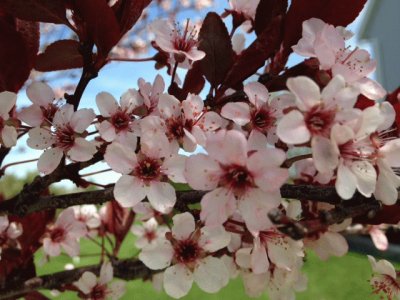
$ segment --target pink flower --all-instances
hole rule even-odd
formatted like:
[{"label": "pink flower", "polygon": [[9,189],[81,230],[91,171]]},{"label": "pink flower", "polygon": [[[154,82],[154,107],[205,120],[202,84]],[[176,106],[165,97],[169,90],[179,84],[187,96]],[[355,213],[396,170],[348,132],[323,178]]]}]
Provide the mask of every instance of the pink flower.
[{"label": "pink flower", "polygon": [[135,242],[135,246],[140,249],[145,247],[157,243],[161,239],[165,239],[165,234],[169,231],[167,227],[163,226],[159,227],[157,222],[155,218],[152,218],[147,221],[142,224],[144,225],[134,225],[131,227],[131,231],[137,238]]},{"label": "pink flower", "polygon": [[92,300],[104,300],[109,299],[116,300],[121,298],[125,292],[125,282],[119,281],[109,284],[113,278],[113,268],[110,262],[106,262],[102,264],[100,271],[100,276],[98,279],[94,273],[88,271],[84,272],[78,281],[73,284],[80,290],[79,296],[81,299]]},{"label": "pink flower", "polygon": [[0,93],[0,103],[1,101],[0,110],[0,144],[5,147],[9,148],[15,145],[17,140],[17,132],[15,127],[11,126],[10,119],[10,113],[12,109],[16,103],[17,95],[14,93],[6,91]]},{"label": "pink flower", "polygon": [[150,29],[156,36],[155,40],[157,44],[163,51],[173,54],[175,59],[179,63],[184,62],[186,58],[191,61],[195,61],[200,60],[204,58],[205,54],[204,52],[197,49],[198,42],[197,39],[197,33],[195,28],[191,28],[187,20],[183,34],[176,24],[174,25],[168,21],[164,20],[156,20],[150,25]]},{"label": "pink flower", "polygon": [[68,208],[61,213],[58,217],[54,225],[49,228],[45,238],[43,240],[43,249],[46,254],[50,256],[56,256],[60,255],[62,248],[71,257],[79,255],[79,246],[78,239],[85,236],[87,233],[86,224],[80,221],[75,218],[74,209],[72,208]]},{"label": "pink flower", "polygon": [[164,93],[165,85],[163,78],[159,75],[157,75],[153,83],[145,82],[144,78],[139,78],[138,83],[139,89],[138,94],[142,97],[144,106],[146,109],[145,115],[150,115],[158,113],[157,108],[160,96]]},{"label": "pink flower", "polygon": [[339,76],[333,78],[325,88],[321,92],[317,84],[307,77],[288,78],[287,84],[288,88],[296,97],[297,110],[292,110],[284,116],[279,122],[277,128],[278,137],[284,142],[290,144],[303,144],[311,141],[311,145],[313,157],[316,169],[323,173],[331,172],[335,169],[338,163],[338,159],[337,155],[333,150],[330,136],[333,125],[339,123],[354,119],[358,116],[358,113],[353,107],[357,99],[358,94],[358,90],[354,88],[345,87],[345,83],[343,78]]},{"label": "pink flower", "polygon": [[384,293],[389,300],[394,299],[398,299],[400,296],[400,284],[397,278],[397,273],[393,266],[389,261],[385,260],[380,260],[377,262],[374,257],[368,255],[368,259],[371,265],[373,272],[375,275],[371,278],[370,283],[374,290],[373,291],[374,294]]},{"label": "pink flower", "polygon": [[209,136],[205,148],[208,154],[196,154],[187,159],[185,170],[185,177],[192,188],[198,190],[212,190],[201,199],[201,219],[209,226],[219,225],[224,223],[238,208],[250,231],[257,231],[265,229],[271,225],[267,213],[280,204],[280,187],[288,179],[288,170],[280,167],[286,157],[282,150],[266,148],[249,152],[250,145],[243,134],[236,130],[227,131],[221,130],[215,134]]},{"label": "pink flower", "polygon": [[169,240],[160,241],[158,244],[146,246],[139,255],[139,259],[149,268],[155,270],[160,270],[165,268],[163,283],[166,293],[172,297],[176,298],[180,298],[186,295],[189,291],[194,280],[203,291],[210,293],[217,293],[222,287],[226,286],[229,280],[229,273],[223,261],[219,258],[212,256],[213,253],[225,247],[229,244],[230,236],[222,226],[197,228],[193,216],[189,213],[184,213],[173,216],[173,223],[172,232]]},{"label": "pink flower", "polygon": [[283,110],[295,103],[292,94],[284,94],[274,97],[269,102],[269,94],[265,86],[257,82],[253,82],[245,85],[244,90],[250,101],[250,105],[244,102],[236,102],[228,103],[222,108],[221,113],[222,116],[233,121],[240,126],[244,126],[252,130],[256,130],[266,135],[269,144],[275,144],[278,140],[276,133],[276,126],[277,122],[283,115]]},{"label": "pink flower", "polygon": [[[163,145],[147,145],[141,142],[141,151],[137,155],[134,149],[126,147],[120,144],[114,143],[108,146],[104,157],[106,161],[114,171],[123,174],[115,184],[114,193],[115,198],[122,207],[132,207],[141,201],[146,197],[154,208],[160,212],[165,213],[169,211],[174,205],[176,201],[176,196],[174,187],[168,182],[168,178],[175,182],[185,182],[183,175],[183,169],[185,157],[175,154],[170,154],[168,147],[168,143]],[[157,143],[157,141],[152,142]]]},{"label": "pink flower", "polygon": [[1,261],[1,257],[2,249],[3,249],[7,247],[15,247],[18,245],[17,238],[22,235],[22,227],[19,223],[13,222],[10,223],[7,216],[0,216],[0,259]]},{"label": "pink flower", "polygon": [[75,218],[79,221],[85,223],[88,231],[88,234],[92,236],[96,234],[98,228],[100,227],[101,223],[100,216],[95,205],[82,205],[78,206],[73,207],[75,215]]},{"label": "pink flower", "polygon": [[245,21],[249,21],[254,22],[257,7],[260,1],[261,0],[230,0],[229,3],[231,8],[226,11],[233,15],[234,18],[236,18],[239,25]]},{"label": "pink flower", "polygon": [[53,119],[51,128],[43,127],[35,127],[29,131],[29,137],[27,141],[28,146],[34,149],[45,150],[38,160],[38,170],[45,174],[49,174],[53,172],[59,164],[64,154],[74,161],[86,161],[92,158],[97,151],[95,145],[85,139],[86,129],[91,123],[95,117],[95,115],[92,109],[81,109],[75,112],[72,105],[67,104],[58,109]]},{"label": "pink flower", "polygon": [[105,91],[96,95],[96,102],[101,114],[105,119],[96,126],[101,136],[105,141],[110,142],[116,141],[121,144],[127,145],[129,147],[136,148],[137,140],[139,133],[139,126],[138,121],[135,120],[133,114],[133,110],[138,107],[141,103],[136,102],[134,97],[130,97],[129,94],[125,94],[121,97],[119,105],[113,96]]},{"label": "pink flower", "polygon": [[38,127],[42,125],[46,125],[51,126],[54,116],[58,109],[58,101],[55,101],[55,95],[53,90],[46,83],[40,82],[34,82],[29,85],[26,91],[28,97],[32,102],[33,104],[26,108],[23,108],[18,114],[18,118],[22,121],[29,125],[34,127]]}]

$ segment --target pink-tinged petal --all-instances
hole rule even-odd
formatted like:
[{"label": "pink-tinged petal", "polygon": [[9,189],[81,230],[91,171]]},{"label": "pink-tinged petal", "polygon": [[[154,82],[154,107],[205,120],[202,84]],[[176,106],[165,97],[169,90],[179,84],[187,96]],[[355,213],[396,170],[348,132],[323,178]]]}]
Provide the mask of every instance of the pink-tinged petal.
[{"label": "pink-tinged petal", "polygon": [[124,146],[130,149],[136,149],[138,140],[138,135],[136,132],[124,131],[118,133],[115,139],[115,142],[119,143]]},{"label": "pink-tinged petal", "polygon": [[153,208],[162,213],[168,213],[175,204],[176,202],[176,197],[175,190],[172,185],[167,182],[151,182],[147,192],[147,197],[149,201]]},{"label": "pink-tinged petal", "polygon": [[345,238],[340,234],[339,233],[331,232],[328,231],[323,235],[324,243],[326,243],[328,249],[324,249],[325,251],[323,252],[327,252],[335,256],[340,257],[344,256],[348,251],[349,247],[347,242]]},{"label": "pink-tinged petal", "polygon": [[384,101],[386,102],[382,102],[379,107],[380,107],[381,113],[384,119],[383,123],[377,128],[378,133],[379,132],[387,129],[391,127],[395,121],[396,116],[396,112],[394,108],[391,103]]},{"label": "pink-tinged petal", "polygon": [[290,91],[296,96],[296,103],[300,110],[306,111],[314,106],[319,104],[321,100],[320,88],[318,86],[314,81],[307,77],[303,76],[300,76],[295,78],[289,78],[287,81],[287,86]]},{"label": "pink-tinged petal", "polygon": [[99,282],[101,284],[106,284],[111,281],[113,280],[113,267],[111,263],[109,262],[104,262],[101,267],[100,271]]},{"label": "pink-tinged petal", "polygon": [[272,263],[273,263],[279,268],[285,269],[289,271],[294,268],[299,258],[300,257],[304,256],[303,249],[303,243],[300,241],[296,241],[285,238],[280,237],[276,237],[269,240],[267,244],[268,257]]},{"label": "pink-tinged petal", "polygon": [[44,238],[43,241],[43,251],[48,255],[53,257],[58,256],[61,254],[61,245],[58,243],[56,243],[52,242],[50,238]]},{"label": "pink-tinged petal", "polygon": [[209,111],[204,114],[197,124],[205,131],[214,131],[220,128],[226,127],[225,123],[228,121],[226,121],[220,117],[220,115],[215,112],[211,111]]},{"label": "pink-tinged petal", "polygon": [[324,173],[330,172],[334,170],[338,166],[339,160],[339,153],[337,149],[330,139],[320,136],[314,136],[311,141],[312,153],[315,167],[319,172]]},{"label": "pink-tinged petal", "polygon": [[108,288],[108,296],[109,296],[111,300],[117,300],[121,298],[126,292],[126,283],[123,281],[117,281],[111,283]]},{"label": "pink-tinged petal", "polygon": [[340,163],[338,168],[336,181],[335,184],[336,190],[339,195],[341,198],[346,200],[351,199],[354,194],[356,190],[357,184],[357,179],[356,177],[349,168],[342,163]]},{"label": "pink-tinged petal", "polygon": [[179,240],[184,240],[188,239],[195,229],[195,222],[194,218],[190,213],[187,212],[173,216],[173,226],[171,230],[174,237],[175,238]]},{"label": "pink-tinged petal", "polygon": [[205,52],[202,51],[197,49],[198,48],[192,48],[187,52],[185,53],[186,57],[191,60],[193,61],[197,61],[203,59],[205,56],[206,55]]},{"label": "pink-tinged petal", "polygon": [[[262,169],[278,167],[283,164],[286,159],[286,154],[283,150],[279,149],[268,148],[264,147],[264,149],[258,151],[250,155],[247,162],[247,166],[250,171],[257,173],[257,171]],[[268,157],[268,159],[264,158]]]},{"label": "pink-tinged petal", "polygon": [[203,196],[201,201],[201,205],[202,209],[200,214],[201,220],[205,222],[206,226],[215,226],[223,224],[228,218],[231,215],[235,212],[236,208],[236,201],[234,196],[231,192],[226,189],[222,188],[218,188]]},{"label": "pink-tinged petal", "polygon": [[74,113],[74,109],[73,105],[69,104],[66,104],[57,110],[57,111],[54,116],[53,121],[53,125],[55,125],[57,127],[64,127],[69,124],[70,121]]},{"label": "pink-tinged petal", "polygon": [[74,257],[79,255],[80,251],[79,242],[74,238],[66,236],[68,237],[61,243],[63,249],[70,257]]},{"label": "pink-tinged petal", "polygon": [[45,150],[43,154],[40,156],[37,167],[39,172],[44,174],[47,175],[51,173],[56,169],[60,162],[62,158],[64,153],[63,152],[60,148],[50,148],[52,149]]},{"label": "pink-tinged petal", "polygon": [[86,140],[83,138],[76,138],[73,146],[67,153],[70,159],[81,162],[90,160],[97,151],[95,144]]},{"label": "pink-tinged petal", "polygon": [[73,284],[81,291],[85,294],[89,294],[92,290],[92,289],[97,283],[97,279],[96,275],[91,272],[85,271],[87,272],[84,272],[78,281]]},{"label": "pink-tinged petal", "polygon": [[96,103],[99,109],[101,115],[105,117],[111,117],[112,115],[116,113],[119,107],[117,102],[115,98],[110,94],[106,92],[100,92],[96,97]]},{"label": "pink-tinged petal", "polygon": [[0,104],[1,102],[0,109],[0,116],[2,116],[4,118],[8,115],[12,108],[15,106],[17,98],[17,94],[8,91],[4,91],[0,93]]},{"label": "pink-tinged petal", "polygon": [[317,35],[321,32],[326,24],[322,20],[315,18],[311,18],[311,19],[304,21],[302,27],[302,37],[299,41],[297,45],[292,46],[293,51],[298,54],[307,57],[315,57],[314,47],[314,43]]},{"label": "pink-tinged petal", "polygon": [[207,227],[202,227],[201,232],[200,240],[199,241],[199,245],[205,250],[209,252],[215,252],[219,250],[228,246],[230,242],[231,238],[231,234],[226,231],[225,230],[223,226],[215,226],[211,227],[205,226]]},{"label": "pink-tinged petal", "polygon": [[133,176],[123,175],[119,179],[116,183],[114,189],[114,194],[115,198],[122,207],[132,207],[141,201],[146,197],[146,187],[144,183],[140,180]]},{"label": "pink-tinged petal", "polygon": [[182,264],[178,264],[168,268],[164,273],[164,288],[166,293],[170,296],[174,298],[178,299],[188,294],[192,286],[193,282],[193,275],[191,271]]},{"label": "pink-tinged petal", "polygon": [[246,294],[250,296],[251,297],[259,297],[265,292],[267,285],[269,277],[269,273],[259,274],[255,274],[251,272],[246,272],[242,273],[243,282]]},{"label": "pink-tinged petal", "polygon": [[48,129],[40,128],[41,127],[37,127],[32,129],[28,132],[29,137],[27,141],[27,145],[31,148],[40,150],[45,149],[51,147],[51,145],[55,143],[56,139],[55,138],[50,132]]},{"label": "pink-tinged petal", "polygon": [[253,188],[246,192],[245,196],[240,199],[238,205],[239,210],[245,222],[248,229],[252,232],[258,232],[265,229],[270,228],[272,224],[268,216],[268,212],[274,208],[278,207],[280,201],[280,197],[273,196],[273,193],[268,193],[256,188]]},{"label": "pink-tinged petal", "polygon": [[244,34],[240,33],[235,33],[233,37],[232,38],[232,47],[236,54],[239,54],[244,50],[245,46],[246,39]]},{"label": "pink-tinged petal", "polygon": [[183,149],[187,152],[193,152],[196,150],[197,144],[196,138],[186,129],[184,127],[184,132],[185,134],[183,138]]},{"label": "pink-tinged petal", "polygon": [[369,78],[365,77],[356,82],[356,84],[360,90],[361,94],[365,95],[367,97],[372,100],[377,100],[381,99],[385,97],[387,93],[385,89],[377,82]]},{"label": "pink-tinged petal", "polygon": [[305,123],[304,117],[302,113],[296,110],[292,110],[292,111],[285,115],[283,117],[279,122],[277,128],[277,134],[280,139],[284,142],[290,144],[300,144],[308,142],[310,139],[311,135]]},{"label": "pink-tinged petal", "polygon": [[266,249],[265,246],[260,243],[260,239],[256,238],[254,241],[254,246],[251,255],[251,264],[252,270],[254,274],[258,274],[267,273],[269,269],[269,262]]},{"label": "pink-tinged petal", "polygon": [[395,269],[391,263],[389,261],[385,260],[380,260],[377,262],[373,256],[367,255],[369,261],[373,270],[373,272],[380,274],[388,275],[394,279],[396,279],[396,273]]},{"label": "pink-tinged petal", "polygon": [[70,123],[71,127],[73,128],[75,132],[79,133],[83,133],[86,129],[92,122],[96,116],[93,110],[94,109],[80,109],[73,114]]},{"label": "pink-tinged petal", "polygon": [[236,130],[222,131],[222,130],[217,133],[208,137],[206,146],[206,150],[212,158],[213,158],[224,164],[234,164],[238,165],[245,166],[247,158],[247,142],[246,138],[243,133]]},{"label": "pink-tinged petal", "polygon": [[186,183],[186,180],[184,174],[184,170],[187,157],[180,155],[174,155],[165,159],[163,165],[162,164],[163,173],[167,175],[169,179],[170,179],[175,182],[182,183]]},{"label": "pink-tinged petal", "polygon": [[164,119],[168,119],[173,117],[177,117],[176,118],[181,116],[181,105],[180,101],[173,96],[168,94],[164,94],[159,97],[158,109],[160,113],[160,114]]},{"label": "pink-tinged petal", "polygon": [[191,132],[192,135],[195,139],[197,144],[204,147],[206,143],[206,133],[199,127],[201,126],[196,125],[192,127]]},{"label": "pink-tinged petal", "polygon": [[376,199],[382,201],[386,205],[392,205],[397,202],[398,194],[397,188],[400,186],[400,178],[396,175],[391,167],[382,159],[378,159],[377,163],[379,172],[378,171],[378,176],[376,186],[374,193]]},{"label": "pink-tinged petal", "polygon": [[360,193],[366,197],[370,197],[375,190],[377,175],[376,171],[373,165],[366,161],[356,161],[351,164],[351,170],[356,177],[357,181],[357,188]]},{"label": "pink-tinged petal", "polygon": [[269,93],[266,87],[262,84],[258,82],[253,82],[246,84],[244,87],[244,91],[248,97],[250,102],[257,107],[259,107],[268,102],[269,98]]},{"label": "pink-tinged petal", "polygon": [[264,191],[272,193],[273,192],[278,192],[280,188],[287,180],[289,176],[289,172],[288,169],[275,167],[275,168],[266,169],[258,176],[254,178],[257,186]]},{"label": "pink-tinged petal", "polygon": [[327,101],[331,102],[335,97],[338,92],[345,87],[346,84],[344,79],[342,76],[338,75],[338,76],[333,77],[329,82],[327,86],[322,90],[321,97],[325,102]]},{"label": "pink-tinged petal", "polygon": [[32,102],[33,103],[39,106],[46,107],[54,101],[55,97],[55,95],[53,91],[50,86],[45,83],[37,81],[36,81],[27,87],[26,93],[28,97]]},{"label": "pink-tinged petal", "polygon": [[356,138],[364,138],[376,131],[379,126],[384,122],[384,117],[381,113],[379,108],[376,106],[372,106],[367,108],[362,111],[362,115],[360,127],[357,132]]},{"label": "pink-tinged petal", "polygon": [[389,243],[387,238],[384,232],[377,226],[372,226],[372,227],[369,231],[369,233],[373,242],[375,246],[378,250],[384,251],[388,249]]},{"label": "pink-tinged petal", "polygon": [[187,98],[187,99],[182,102],[182,106],[186,121],[187,120],[195,119],[202,112],[204,107],[204,103],[201,97],[197,95],[193,94],[189,94]]},{"label": "pink-tinged petal", "polygon": [[[247,145],[248,152],[255,151],[262,151],[265,149],[266,149],[268,143],[268,139],[270,137],[270,133],[267,138],[264,134],[257,130],[252,130],[248,138],[248,147]],[[278,141],[276,138],[276,142]]]},{"label": "pink-tinged petal", "polygon": [[[124,110],[129,113],[133,111],[136,108],[144,104],[144,99],[143,97],[137,90],[133,89],[129,89],[121,96],[120,101],[120,105],[122,110]],[[107,111],[112,112],[114,108],[109,109],[111,110]],[[116,112],[118,109],[118,104],[115,110]],[[114,113],[110,113],[111,116]]]},{"label": "pink-tinged petal", "polygon": [[122,174],[130,174],[135,167],[137,163],[137,158],[135,152],[120,144],[116,143],[113,143],[108,146],[104,155],[104,158],[108,165],[115,171]]},{"label": "pink-tinged petal", "polygon": [[334,124],[331,131],[331,139],[337,146],[342,145],[353,139],[355,136],[354,132],[349,126],[337,124]]},{"label": "pink-tinged petal", "polygon": [[208,156],[204,154],[198,154],[190,156],[186,160],[184,174],[186,179],[188,183],[193,189],[200,190],[211,190],[216,188],[217,186],[222,172],[219,164]]},{"label": "pink-tinged petal", "polygon": [[215,293],[228,284],[230,276],[228,270],[225,265],[223,261],[219,258],[208,256],[201,260],[198,264],[194,271],[194,281],[198,284],[199,288],[208,293]]},{"label": "pink-tinged petal", "polygon": [[395,140],[388,141],[384,146],[379,149],[379,152],[383,155],[384,159],[388,164],[389,166],[394,167],[400,167],[400,139],[393,139]]},{"label": "pink-tinged petal", "polygon": [[1,137],[3,146],[9,148],[15,145],[17,141],[18,135],[15,127],[11,126],[5,125],[1,132]]},{"label": "pink-tinged petal", "polygon": [[352,109],[357,101],[358,97],[360,93],[359,89],[353,86],[349,86],[344,88],[337,92],[335,96],[331,99],[331,103],[335,104],[333,105],[338,105],[341,109],[345,110],[349,109],[348,110]]},{"label": "pink-tinged petal", "polygon": [[109,121],[105,120],[98,125],[97,128],[102,139],[103,139],[108,142],[112,142],[116,137],[116,133],[115,128]]},{"label": "pink-tinged petal", "polygon": [[252,248],[242,248],[238,250],[237,250],[235,254],[235,261],[238,266],[244,269],[250,269],[251,267],[251,254]]},{"label": "pink-tinged petal", "polygon": [[225,118],[233,121],[240,126],[244,126],[250,122],[250,109],[248,104],[243,102],[236,102],[234,103],[228,103],[224,105],[221,111],[221,115]]},{"label": "pink-tinged petal", "polygon": [[164,133],[151,136],[147,136],[144,132],[141,137],[141,152],[148,157],[156,159],[167,157],[173,153],[177,153],[179,148],[178,144],[175,140],[177,148],[175,152],[174,146],[172,141],[171,144],[168,139]]},{"label": "pink-tinged petal", "polygon": [[160,270],[165,268],[169,266],[173,257],[174,253],[173,247],[169,241],[165,240],[159,240],[158,242],[152,245],[147,246],[143,249],[139,255],[139,259],[149,268],[153,270]]},{"label": "pink-tinged petal", "polygon": [[22,109],[18,114],[18,118],[25,123],[33,127],[35,127],[40,126],[44,119],[43,113],[40,107],[36,105],[32,105],[30,106]]}]

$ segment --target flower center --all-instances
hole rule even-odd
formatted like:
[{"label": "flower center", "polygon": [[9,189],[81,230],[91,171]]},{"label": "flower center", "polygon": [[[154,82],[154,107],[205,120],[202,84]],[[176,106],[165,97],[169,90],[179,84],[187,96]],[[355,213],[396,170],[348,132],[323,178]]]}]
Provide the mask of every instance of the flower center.
[{"label": "flower center", "polygon": [[196,34],[195,30],[194,28],[190,29],[189,26],[189,20],[187,20],[186,24],[185,29],[182,35],[179,29],[178,30],[176,25],[175,28],[174,34],[175,32],[173,43],[175,49],[184,52],[188,52],[194,47],[198,44],[195,38]]},{"label": "flower center", "polygon": [[157,236],[156,235],[155,231],[145,231],[145,234],[144,235],[148,242],[151,242],[156,239]]},{"label": "flower center", "polygon": [[52,230],[50,234],[50,238],[53,242],[58,243],[62,242],[65,238],[65,230],[62,228],[56,228]]},{"label": "flower center", "polygon": [[331,126],[332,127],[335,117],[335,110],[331,109],[325,109],[319,105],[315,105],[310,111],[306,113],[305,117],[305,121],[306,125],[310,132],[314,135],[321,135],[329,138],[330,131]]},{"label": "flower center", "polygon": [[166,121],[166,125],[168,129],[170,139],[174,139],[174,138],[178,140],[182,139],[185,135],[184,129],[186,129],[190,132],[193,126],[193,120],[188,120],[184,121],[181,116],[177,118],[171,118]]},{"label": "flower center", "polygon": [[272,127],[276,120],[276,119],[268,109],[262,108],[261,109],[257,111],[257,110],[252,113],[252,123],[254,127],[261,131],[266,131]]},{"label": "flower center", "polygon": [[199,246],[196,241],[189,239],[188,240],[180,241],[176,244],[174,248],[175,252],[175,256],[178,262],[186,264],[189,264],[194,262],[199,258],[202,251],[202,250]]},{"label": "flower center", "polygon": [[246,191],[250,187],[254,186],[253,177],[245,167],[241,166],[234,165],[230,166],[224,168],[226,172],[222,178],[221,186],[222,185],[230,189],[233,189],[236,194],[240,194]]},{"label": "flower center", "polygon": [[50,123],[53,121],[54,116],[58,109],[59,108],[55,105],[51,103],[46,107],[40,106],[40,108],[42,112],[44,119]]},{"label": "flower center", "polygon": [[57,141],[56,142],[56,146],[63,149],[64,150],[68,150],[73,147],[75,139],[75,133],[71,126],[69,125],[64,126],[66,127],[61,128],[57,128],[56,133],[56,137]]},{"label": "flower center", "polygon": [[138,163],[137,167],[135,169],[135,175],[146,182],[154,180],[160,177],[160,169],[161,168],[160,163],[158,160],[146,157]]},{"label": "flower center", "polygon": [[90,294],[90,298],[88,299],[97,300],[102,300],[106,299],[106,297],[107,291],[104,285],[100,285],[96,284],[98,285],[94,286]]},{"label": "flower center", "polygon": [[111,122],[117,131],[121,131],[128,128],[130,122],[130,118],[125,112],[119,111],[113,115],[111,119]]}]

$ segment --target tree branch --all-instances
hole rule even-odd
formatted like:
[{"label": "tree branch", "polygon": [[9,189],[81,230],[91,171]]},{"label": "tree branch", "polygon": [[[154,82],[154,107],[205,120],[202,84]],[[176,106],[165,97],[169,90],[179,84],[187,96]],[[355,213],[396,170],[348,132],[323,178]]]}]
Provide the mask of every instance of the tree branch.
[{"label": "tree branch", "polygon": [[[40,289],[60,289],[67,285],[71,284],[78,280],[84,272],[88,271],[99,275],[101,265],[92,265],[71,270],[63,271],[47,275],[40,276],[29,279],[22,282],[8,282],[6,287],[0,288],[0,300],[20,297],[30,292]],[[118,260],[112,261],[114,272],[114,277],[126,280],[131,280],[143,278],[144,279],[149,278],[154,271],[152,271],[145,266],[142,262],[136,259],[126,259],[124,260]]]}]

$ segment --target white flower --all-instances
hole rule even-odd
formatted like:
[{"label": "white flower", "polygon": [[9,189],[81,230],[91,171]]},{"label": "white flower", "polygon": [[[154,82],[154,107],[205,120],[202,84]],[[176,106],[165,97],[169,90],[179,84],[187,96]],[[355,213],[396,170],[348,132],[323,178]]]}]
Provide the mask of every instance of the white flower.
[{"label": "white flower", "polygon": [[9,148],[15,145],[17,140],[17,132],[15,127],[10,125],[7,121],[9,121],[10,117],[9,115],[12,109],[16,103],[17,95],[14,93],[6,91],[0,93],[0,104],[1,102],[0,109],[0,144],[5,147]]},{"label": "white flower", "polygon": [[389,261],[385,260],[380,260],[377,262],[374,257],[367,255],[373,271],[376,274],[371,278],[370,283],[374,290],[372,292],[376,294],[383,293],[390,299],[400,299],[400,284],[397,278],[397,273],[393,266]]},{"label": "white flower", "polygon": [[159,239],[165,239],[165,234],[170,230],[164,226],[159,227],[157,222],[155,218],[151,218],[142,224],[144,226],[138,225],[134,225],[131,227],[131,231],[137,238],[135,241],[135,246],[140,249],[153,244],[157,243]]}]

